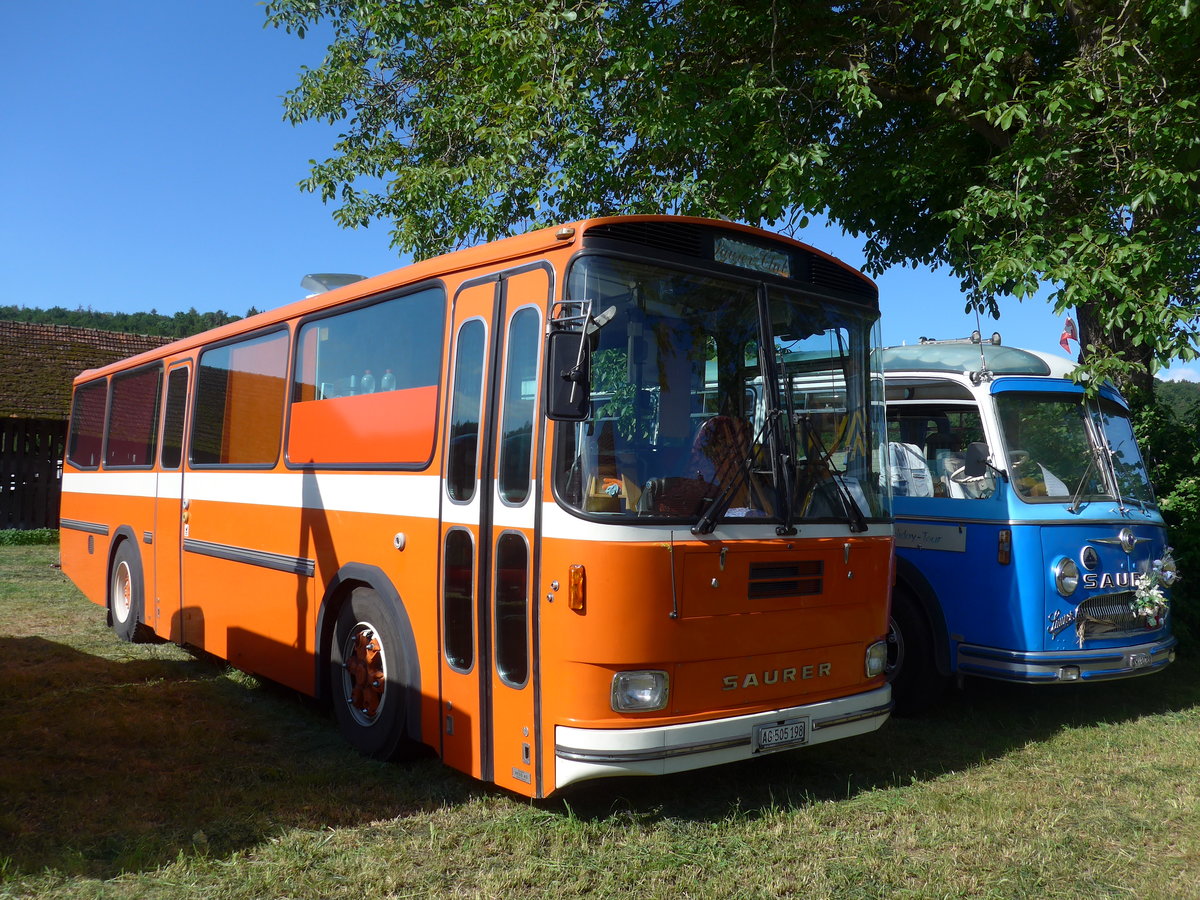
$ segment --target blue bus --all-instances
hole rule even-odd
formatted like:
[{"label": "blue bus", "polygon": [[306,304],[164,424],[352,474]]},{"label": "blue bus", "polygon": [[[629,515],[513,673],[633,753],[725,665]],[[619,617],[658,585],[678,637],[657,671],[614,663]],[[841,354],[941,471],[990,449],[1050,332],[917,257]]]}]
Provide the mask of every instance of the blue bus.
[{"label": "blue bus", "polygon": [[1123,398],[1107,383],[1092,400],[1069,376],[1075,364],[1064,358],[1001,345],[998,333],[986,342],[976,332],[971,338],[888,348],[883,351],[890,463],[896,530],[896,566],[889,663],[898,711],[916,712],[937,700],[952,677],[969,675],[1027,683],[1087,682],[1136,676],[1161,670],[1174,659],[1176,642],[1170,630],[1169,589],[1178,573]]}]

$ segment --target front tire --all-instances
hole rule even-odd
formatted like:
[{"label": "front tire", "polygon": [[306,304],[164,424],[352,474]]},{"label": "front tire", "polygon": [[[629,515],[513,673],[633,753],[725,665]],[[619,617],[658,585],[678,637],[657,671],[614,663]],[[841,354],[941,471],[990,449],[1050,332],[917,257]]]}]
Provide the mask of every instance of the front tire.
[{"label": "front tire", "polygon": [[937,670],[931,627],[915,600],[906,590],[898,588],[894,591],[888,639],[888,658],[886,672],[892,688],[896,714],[902,716],[920,714],[938,703],[944,695],[949,680]]},{"label": "front tire", "polygon": [[110,572],[108,601],[111,627],[115,633],[122,641],[140,643],[148,642],[153,634],[145,623],[144,587],[140,557],[128,540],[122,540],[114,555]]},{"label": "front tire", "polygon": [[361,753],[375,759],[388,760],[410,752],[413,745],[407,734],[408,687],[404,677],[403,648],[395,613],[372,588],[355,588],[339,611],[330,648],[330,678],[331,696],[340,731],[348,742]]}]

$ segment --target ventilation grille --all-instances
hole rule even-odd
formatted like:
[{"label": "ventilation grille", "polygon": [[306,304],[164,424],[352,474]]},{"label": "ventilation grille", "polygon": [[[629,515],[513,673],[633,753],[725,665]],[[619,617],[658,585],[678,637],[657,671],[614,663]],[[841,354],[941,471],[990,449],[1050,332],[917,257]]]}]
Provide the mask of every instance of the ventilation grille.
[{"label": "ventilation grille", "polygon": [[1080,603],[1076,613],[1076,629],[1082,638],[1095,637],[1114,637],[1126,633],[1140,633],[1145,631],[1143,623],[1134,613],[1131,604],[1135,596],[1133,592],[1120,592],[1111,594],[1096,595]]},{"label": "ventilation grille", "polygon": [[811,259],[811,283],[815,286],[859,297],[878,299],[878,290],[857,275],[830,260],[814,255]]},{"label": "ventilation grille", "polygon": [[598,225],[587,230],[588,236],[627,242],[687,256],[704,258],[709,255],[704,229],[685,223],[630,222]]},{"label": "ventilation grille", "polygon": [[748,598],[754,600],[769,598],[820,595],[823,590],[823,561],[811,560],[788,563],[771,563],[751,564],[749,573]]}]

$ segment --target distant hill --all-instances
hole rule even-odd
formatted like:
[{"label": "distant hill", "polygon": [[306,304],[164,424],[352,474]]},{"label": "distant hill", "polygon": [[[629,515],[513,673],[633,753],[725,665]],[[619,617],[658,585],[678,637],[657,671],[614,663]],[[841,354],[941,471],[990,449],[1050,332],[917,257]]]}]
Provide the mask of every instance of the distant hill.
[{"label": "distant hill", "polygon": [[[0,321],[21,322],[33,324],[77,326],[121,333],[163,336],[175,339],[185,337],[243,318],[222,310],[200,313],[194,308],[168,316],[159,314],[155,311],[132,313],[107,313],[81,307],[72,310],[59,306],[43,309],[12,305],[0,307]],[[254,315],[259,311],[252,307],[246,315]]]},{"label": "distant hill", "polygon": [[1200,383],[1184,381],[1168,381],[1154,380],[1155,397],[1171,409],[1177,421],[1181,423],[1200,421]]}]

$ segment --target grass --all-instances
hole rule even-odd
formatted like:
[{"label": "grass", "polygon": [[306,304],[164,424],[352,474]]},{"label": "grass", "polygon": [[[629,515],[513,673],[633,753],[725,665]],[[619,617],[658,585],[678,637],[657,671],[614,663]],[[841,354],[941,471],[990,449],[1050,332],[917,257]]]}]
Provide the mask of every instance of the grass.
[{"label": "grass", "polygon": [[104,611],[84,601],[53,565],[55,547],[0,547],[0,897],[169,898],[346,897],[905,897],[1198,897],[1200,881],[1200,669],[1185,658],[1162,674],[1122,683],[1041,689],[974,683],[929,717],[892,722],[876,735],[680,776],[593,783],[559,801],[531,803],[469,780],[429,759],[403,765],[370,763],[345,749],[326,714],[285,691],[169,645],[122,645],[104,627]]}]

